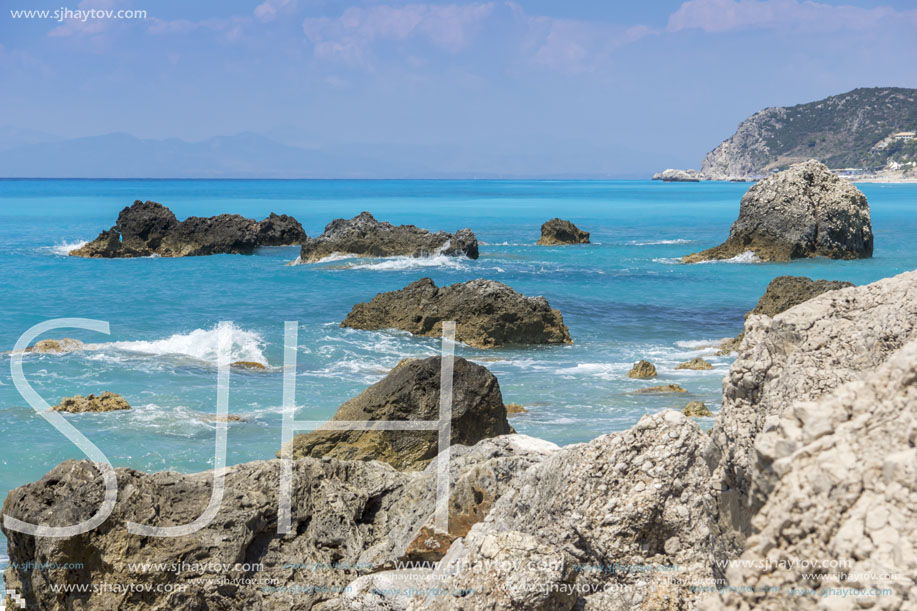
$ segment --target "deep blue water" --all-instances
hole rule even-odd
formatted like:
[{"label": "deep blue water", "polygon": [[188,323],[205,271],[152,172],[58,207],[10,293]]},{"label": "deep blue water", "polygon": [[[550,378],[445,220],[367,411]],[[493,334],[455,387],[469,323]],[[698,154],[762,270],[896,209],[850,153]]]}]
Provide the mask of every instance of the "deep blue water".
[{"label": "deep blue water", "polygon": [[[701,399],[716,411],[728,358],[713,356],[712,341],[738,333],[744,316],[774,276],[789,274],[866,283],[917,267],[917,185],[862,185],[871,206],[876,245],[873,259],[852,262],[812,260],[781,264],[743,263],[678,264],[677,257],[717,244],[725,238],[747,184],[723,183],[675,184],[629,181],[64,181],[0,180],[0,351],[9,350],[28,327],[54,317],[81,317],[109,321],[110,337],[79,331],[49,333],[104,344],[93,350],[61,356],[28,355],[24,367],[31,383],[52,405],[64,396],[110,390],[123,394],[135,408],[128,413],[66,416],[117,465],[149,470],[201,471],[212,462],[214,426],[199,415],[215,409],[215,324],[231,320],[235,329],[233,360],[260,360],[276,369],[231,375],[230,411],[248,419],[229,426],[229,463],[272,457],[279,446],[283,321],[300,321],[298,419],[323,419],[405,357],[435,354],[438,341],[401,334],[345,330],[337,326],[355,304],[428,275],[441,285],[482,277],[499,280],[528,295],[544,295],[564,316],[575,345],[482,351],[459,346],[456,353],[486,365],[498,376],[505,400],[526,405],[531,413],[511,419],[518,431],[566,445],[632,426],[643,414]],[[480,260],[342,260],[313,265],[285,266],[298,255],[297,248],[269,248],[253,256],[218,256],[180,259],[88,260],[64,256],[67,246],[93,238],[135,199],[150,199],[167,205],[181,218],[233,212],[260,219],[272,211],[295,215],[310,235],[317,235],[328,221],[368,210],[382,220],[450,231],[470,226],[482,242]],[[0,356],[0,494],[37,478],[63,459],[82,457],[78,450],[27,406],[12,385],[8,355]],[[541,223],[554,216],[568,218],[593,235],[591,246],[535,247]],[[630,365],[642,357],[657,364],[660,383],[676,382],[689,390],[688,396],[638,396],[631,393],[646,383],[625,378]],[[675,371],[673,366],[699,354],[716,364],[712,372]],[[5,540],[0,540],[0,561],[5,559]]]}]

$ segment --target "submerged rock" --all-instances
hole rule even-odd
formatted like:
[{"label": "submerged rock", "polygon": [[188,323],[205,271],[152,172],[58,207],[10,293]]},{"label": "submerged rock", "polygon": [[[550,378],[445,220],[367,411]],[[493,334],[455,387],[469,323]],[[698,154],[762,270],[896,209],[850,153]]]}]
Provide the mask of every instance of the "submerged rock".
[{"label": "submerged rock", "polygon": [[788,261],[792,259],[817,256],[839,259],[867,258],[872,256],[873,240],[868,203],[865,196],[847,180],[839,177],[818,161],[810,160],[768,177],[753,185],[742,198],[739,216],[732,226],[727,241],[716,247],[682,258],[685,263],[732,258],[751,250],[762,261]]},{"label": "submerged rock", "polygon": [[46,354],[62,354],[81,350],[85,348],[85,344],[79,340],[68,338],[64,338],[59,340],[51,339],[40,340],[32,346],[26,348],[24,352]]},{"label": "submerged rock", "polygon": [[[780,276],[771,281],[754,308],[745,314],[746,321],[751,315],[764,315],[772,317],[797,305],[828,291],[852,287],[853,283],[841,281],[813,280],[807,277],[789,276]],[[726,340],[720,345],[719,354],[726,354],[737,350],[744,336],[744,330],[737,337]]]},{"label": "submerged rock", "polygon": [[124,397],[116,393],[105,391],[99,395],[91,394],[86,396],[78,395],[71,397],[62,399],[58,404],[52,407],[53,410],[62,412],[73,413],[98,412],[107,412],[125,410],[129,410],[131,407]]},{"label": "submerged rock", "polygon": [[701,357],[694,357],[688,361],[680,364],[676,368],[676,370],[708,370],[713,368],[713,365]]},{"label": "submerged rock", "polygon": [[240,369],[255,370],[265,370],[268,368],[263,364],[258,362],[250,361],[237,361],[231,363],[230,366]]},{"label": "submerged rock", "polygon": [[441,231],[436,233],[411,225],[394,226],[387,222],[379,222],[367,211],[351,219],[336,219],[327,225],[322,235],[303,241],[299,260],[304,263],[314,262],[335,254],[346,254],[364,257],[379,257],[406,256],[415,257],[436,255],[463,256],[473,259],[478,259],[478,242],[471,229],[462,229],[452,234]]},{"label": "submerged rock", "polygon": [[750,520],[762,501],[753,499],[754,467],[757,461],[755,443],[768,418],[780,416],[798,402],[816,400],[845,383],[856,380],[885,362],[889,356],[917,334],[917,272],[909,272],[864,286],[828,291],[772,317],[753,315],[748,317],[738,355],[723,383],[723,405],[711,434],[711,441],[722,453],[716,477],[723,490],[718,499],[724,532],[738,532],[737,550],[750,530]]},{"label": "submerged rock", "polygon": [[638,379],[649,379],[657,376],[657,372],[655,366],[647,360],[641,360],[634,364],[628,374],[628,377]]},{"label": "submerged rock", "polygon": [[704,417],[713,416],[713,414],[702,401],[691,401],[682,409],[682,413],[687,417]]},{"label": "submerged rock", "polygon": [[536,244],[541,245],[560,245],[589,243],[590,239],[590,234],[577,228],[572,222],[558,218],[554,218],[544,223],[541,227],[541,236]]},{"label": "submerged rock", "polygon": [[[896,609],[917,609],[917,408],[917,341],[911,340],[872,372],[815,401],[791,401],[783,411],[769,419],[755,446],[758,460],[755,482],[765,502],[752,520],[747,550],[726,572],[727,581],[718,601],[706,609],[779,611],[788,608],[804,610],[869,608]],[[795,566],[766,559],[811,559],[817,564]],[[820,596],[792,595],[792,591],[820,590]]]},{"label": "submerged rock", "polygon": [[[414,359],[396,366],[389,375],[339,407],[331,421],[436,421],[439,417],[441,356],[421,360]],[[423,469],[438,453],[437,431],[324,431],[320,429],[293,437],[293,457],[331,457],[349,460],[380,460],[400,469]],[[497,378],[484,367],[456,356],[454,363],[451,438],[453,444],[471,445],[483,439],[514,432],[508,421]]]},{"label": "submerged rock", "polygon": [[634,392],[641,394],[676,393],[685,393],[688,391],[677,384],[670,384],[666,385],[661,385],[648,387],[640,389]]},{"label": "submerged rock", "polygon": [[[200,516],[211,497],[213,473],[183,474],[171,471],[151,474],[123,468],[115,469],[120,492],[112,515],[99,527],[75,538],[35,537],[3,528],[9,543],[10,562],[4,574],[6,586],[21,593],[31,609],[250,609],[307,611],[326,601],[334,600],[359,576],[377,572],[402,558],[434,512],[437,470],[434,465],[424,472],[402,472],[378,461],[359,462],[303,458],[292,463],[291,533],[277,534],[279,460],[257,461],[227,468],[223,501],[208,527],[175,539],[128,534],[126,520],[159,527],[189,524]],[[463,534],[506,488],[506,479],[537,464],[557,450],[556,446],[518,434],[483,441],[473,447],[454,446],[450,463],[450,531]],[[29,522],[63,527],[89,518],[98,510],[104,491],[99,474],[89,461],[66,461],[38,481],[9,492],[2,513]],[[104,587],[108,584],[136,584],[151,588],[127,592]],[[52,590],[51,585],[89,589]],[[148,570],[161,564],[166,569]]]},{"label": "submerged rock", "polygon": [[507,285],[491,280],[480,279],[438,288],[430,278],[422,278],[397,291],[380,293],[369,302],[356,305],[340,326],[366,330],[401,329],[420,336],[437,337],[442,334],[442,321],[456,321],[456,339],[476,348],[489,348],[510,344],[570,344],[572,340],[560,312],[552,308],[544,297],[529,297],[519,294]]},{"label": "submerged rock", "polygon": [[95,258],[145,257],[155,255],[167,257],[198,256],[217,254],[250,254],[259,246],[297,244],[305,240],[306,236],[300,224],[290,216],[273,214],[260,223],[238,215],[224,214],[211,217],[190,217],[180,223],[169,208],[155,202],[137,202],[121,211],[114,227],[101,233],[95,240],[68,253],[72,256]]},{"label": "submerged rock", "polygon": [[529,413],[529,410],[522,405],[517,403],[507,403],[505,406],[508,415],[516,415],[520,414]]}]

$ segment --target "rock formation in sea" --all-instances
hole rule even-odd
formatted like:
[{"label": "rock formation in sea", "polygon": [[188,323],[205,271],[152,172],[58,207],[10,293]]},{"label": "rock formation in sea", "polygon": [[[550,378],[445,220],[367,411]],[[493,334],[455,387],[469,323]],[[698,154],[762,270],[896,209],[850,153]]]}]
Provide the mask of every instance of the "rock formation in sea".
[{"label": "rock formation in sea", "polygon": [[39,340],[33,345],[26,348],[24,352],[46,354],[63,354],[84,349],[85,344],[79,340],[71,338],[63,338],[59,340],[49,339]]},{"label": "rock formation in sea", "polygon": [[[745,314],[745,319],[752,315],[764,315],[772,317],[790,308],[825,292],[855,286],[851,283],[842,281],[813,280],[807,277],[791,276],[780,276],[771,281],[754,308]],[[720,353],[725,354],[736,350],[744,336],[744,329],[737,337],[725,340],[720,347]]]},{"label": "rock formation in sea", "polygon": [[399,329],[423,336],[437,337],[442,334],[442,321],[456,321],[456,339],[476,348],[490,348],[510,344],[570,344],[572,340],[560,312],[552,308],[544,297],[529,297],[519,294],[507,285],[491,280],[479,279],[438,288],[430,278],[422,278],[397,291],[377,294],[370,302],[356,304],[340,326],[366,330]]},{"label": "rock formation in sea", "polygon": [[723,482],[718,507],[724,531],[737,533],[737,550],[751,530],[751,518],[762,502],[755,498],[753,481],[756,461],[755,443],[770,418],[779,417],[803,402],[817,400],[827,393],[876,369],[917,333],[917,274],[917,270],[862,286],[828,291],[774,316],[752,315],[746,320],[744,337],[738,349],[738,355],[723,383],[723,404],[711,434],[712,443],[723,453],[715,480]]},{"label": "rock formation in sea", "polygon": [[853,184],[833,174],[824,164],[810,160],[768,177],[753,185],[741,199],[739,217],[733,224],[726,242],[713,248],[685,256],[681,261],[688,263],[732,258],[751,250],[762,261],[781,261],[809,257],[826,257],[836,259],[871,258],[873,250],[873,236],[867,199]]},{"label": "rock formation in sea", "polygon": [[72,397],[64,398],[56,405],[52,407],[53,410],[62,412],[73,413],[98,412],[109,412],[114,411],[129,410],[131,407],[125,398],[119,394],[108,391],[105,391],[98,395],[90,394],[86,396],[76,395]]},{"label": "rock formation in sea", "polygon": [[640,360],[632,366],[631,370],[628,373],[628,377],[638,379],[649,379],[657,376],[657,372],[655,366],[647,360]]},{"label": "rock formation in sea", "polygon": [[475,234],[469,229],[461,229],[452,234],[441,231],[436,233],[411,225],[395,226],[387,222],[379,222],[368,212],[364,212],[351,219],[336,219],[329,223],[322,234],[304,241],[301,248],[300,263],[314,262],[336,254],[366,257],[382,257],[403,256],[416,257],[437,255],[464,256],[473,259],[478,259],[478,244]]},{"label": "rock formation in sea", "polygon": [[590,234],[577,228],[572,222],[558,218],[554,218],[544,223],[541,227],[541,235],[536,244],[549,246],[556,245],[579,244],[589,243],[590,239]]},{"label": "rock formation in sea", "polygon": [[[441,356],[415,359],[396,367],[385,377],[339,407],[331,421],[435,421],[439,418]],[[332,457],[344,460],[380,460],[400,469],[423,469],[438,453],[437,431],[324,431],[320,429],[295,436],[293,442],[293,457]],[[487,368],[456,357],[453,364],[453,392],[451,430],[451,442],[455,444],[472,445],[483,439],[514,432],[508,421],[498,381]]]},{"label": "rock formation in sea", "polygon": [[700,357],[695,357],[687,361],[676,366],[676,370],[708,370],[713,368],[712,364]]},{"label": "rock formation in sea", "polygon": [[167,257],[198,256],[217,254],[251,254],[259,246],[292,245],[302,243],[307,237],[300,224],[290,216],[272,214],[261,223],[235,214],[223,214],[212,217],[190,217],[180,223],[169,208],[155,202],[138,200],[120,212],[115,225],[110,229],[102,232],[95,240],[70,252],[71,256],[98,258],[142,257],[155,255]]},{"label": "rock formation in sea", "polygon": [[705,417],[712,416],[713,414],[702,401],[691,401],[682,409],[682,413],[687,417]]},{"label": "rock formation in sea", "polygon": [[522,405],[517,403],[506,403],[505,406],[508,416],[529,413],[529,410]]},{"label": "rock formation in sea", "polygon": [[653,175],[651,180],[660,180],[666,182],[698,182],[702,180],[706,180],[706,177],[701,173],[693,169],[686,170],[676,169],[667,169]]},{"label": "rock formation in sea", "polygon": [[664,385],[658,385],[639,389],[635,392],[639,394],[649,394],[672,393],[685,393],[688,391],[677,384],[668,384]]}]

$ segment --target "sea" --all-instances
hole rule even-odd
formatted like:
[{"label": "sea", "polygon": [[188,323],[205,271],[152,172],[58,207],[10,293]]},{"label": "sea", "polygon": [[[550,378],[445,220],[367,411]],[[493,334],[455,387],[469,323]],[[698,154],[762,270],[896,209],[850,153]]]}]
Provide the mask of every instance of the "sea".
[{"label": "sea", "polygon": [[[78,317],[108,322],[110,334],[72,329],[45,333],[46,338],[74,337],[92,345],[92,349],[63,355],[27,354],[22,362],[28,383],[51,405],[68,396],[111,391],[122,394],[134,408],[126,412],[64,416],[116,465],[148,471],[196,472],[212,467],[216,425],[206,417],[216,411],[217,327],[222,321],[232,326],[231,359],[262,363],[266,370],[232,370],[228,409],[245,420],[228,424],[228,464],[271,458],[280,447],[284,321],[298,321],[297,420],[330,419],[338,406],[381,378],[403,358],[438,354],[440,341],[395,331],[359,331],[338,326],[355,304],[427,276],[441,285],[481,278],[497,280],[528,296],[542,295],[561,312],[575,342],[571,345],[508,347],[483,351],[459,344],[455,354],[484,365],[498,377],[504,400],[526,406],[528,413],[510,418],[516,431],[565,446],[631,427],[644,415],[702,400],[714,413],[719,409],[722,380],[733,358],[716,354],[716,343],[741,331],[743,319],[774,277],[790,274],[863,284],[917,268],[917,185],[859,184],[869,200],[875,237],[874,257],[858,261],[802,260],[789,263],[762,263],[747,255],[730,261],[685,265],[678,258],[724,241],[748,183],[663,183],[647,181],[183,180],[0,180],[0,494],[39,478],[62,460],[83,457],[81,451],[33,410],[13,385],[9,351],[30,327],[52,319]],[[480,258],[339,258],[309,265],[286,265],[298,257],[298,247],[263,248],[254,255],[98,260],[69,257],[67,253],[113,225],[119,211],[137,199],[157,201],[171,208],[179,219],[233,212],[259,220],[272,212],[294,215],[312,237],[333,219],[369,211],[380,220],[446,231],[470,227],[480,240]],[[554,216],[570,220],[592,234],[589,245],[537,247],[541,224]],[[641,358],[655,363],[659,376],[652,384],[680,384],[687,394],[634,394],[650,382],[627,378],[628,369]],[[677,365],[697,355],[712,362],[713,370],[676,370]],[[5,539],[0,538],[0,570],[8,563]],[[709,429],[712,417],[698,422]]]}]

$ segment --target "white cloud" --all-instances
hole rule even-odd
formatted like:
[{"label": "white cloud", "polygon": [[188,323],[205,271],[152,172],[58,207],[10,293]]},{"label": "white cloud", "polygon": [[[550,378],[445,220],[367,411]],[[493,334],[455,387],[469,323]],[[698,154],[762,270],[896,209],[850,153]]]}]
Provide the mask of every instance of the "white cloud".
[{"label": "white cloud", "polygon": [[466,47],[482,23],[493,11],[494,3],[474,3],[466,5],[454,5],[410,4],[398,6],[377,5],[366,8],[352,7],[345,10],[340,17],[332,18],[326,17],[306,18],[303,23],[303,31],[313,44],[316,57],[342,60],[348,63],[360,64],[366,62],[371,46],[377,41],[403,41],[411,39],[421,39],[452,53],[457,53]]},{"label": "white cloud", "polygon": [[296,0],[266,0],[254,9],[254,16],[259,20],[264,23],[272,21],[276,19],[279,13],[292,12],[296,7]]},{"label": "white cloud", "polygon": [[722,32],[744,29],[782,28],[816,30],[834,30],[845,29],[862,30],[874,28],[881,21],[891,19],[904,20],[917,24],[917,11],[898,11],[889,7],[865,8],[847,5],[832,5],[806,0],[690,0],[681,5],[678,10],[669,17],[667,30],[674,32],[689,29],[698,29],[708,32]]}]

